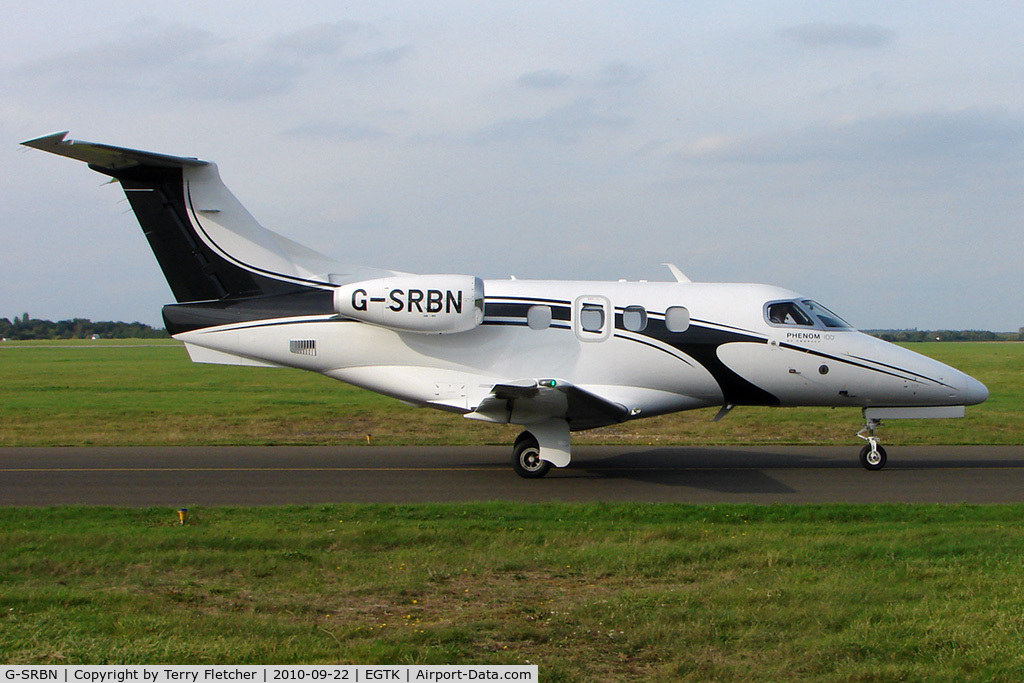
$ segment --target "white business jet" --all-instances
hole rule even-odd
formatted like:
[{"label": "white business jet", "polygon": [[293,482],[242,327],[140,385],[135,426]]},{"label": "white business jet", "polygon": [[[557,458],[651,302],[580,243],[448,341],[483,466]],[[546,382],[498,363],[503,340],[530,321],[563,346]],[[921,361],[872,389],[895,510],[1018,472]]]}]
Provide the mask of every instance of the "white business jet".
[{"label": "white business jet", "polygon": [[719,406],[718,420],[738,405],[861,407],[864,418],[860,463],[870,471],[883,468],[887,454],[874,433],[882,419],[963,417],[965,406],[983,403],[989,394],[985,385],[952,367],[861,333],[819,303],[789,290],[758,284],[694,283],[671,264],[672,282],[483,280],[472,275],[407,273],[341,264],[262,227],[224,185],[213,162],[66,139],[66,131],[27,141],[24,145],[89,163],[89,167],[120,182],[177,301],[162,308],[167,331],[185,344],[193,362],[301,368],[415,404],[453,412],[484,422],[522,425],[524,430],[515,441],[512,464],[518,475],[534,479],[570,463],[570,433],[671,412]]}]

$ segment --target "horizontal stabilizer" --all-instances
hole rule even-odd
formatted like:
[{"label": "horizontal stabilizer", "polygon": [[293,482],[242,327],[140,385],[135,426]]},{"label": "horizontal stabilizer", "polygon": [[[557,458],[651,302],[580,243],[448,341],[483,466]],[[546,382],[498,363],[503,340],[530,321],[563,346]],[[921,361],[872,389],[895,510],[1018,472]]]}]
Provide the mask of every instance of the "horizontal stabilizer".
[{"label": "horizontal stabilizer", "polygon": [[21,143],[22,145],[85,162],[96,167],[113,170],[120,170],[140,166],[148,166],[162,168],[179,168],[201,166],[210,163],[193,157],[179,157],[89,142],[66,139],[68,131],[48,135]]},{"label": "horizontal stabilizer", "polygon": [[202,347],[192,344],[186,343],[185,346],[189,354],[191,360],[195,363],[228,365],[275,368],[283,366],[264,361],[255,360],[233,354]]}]

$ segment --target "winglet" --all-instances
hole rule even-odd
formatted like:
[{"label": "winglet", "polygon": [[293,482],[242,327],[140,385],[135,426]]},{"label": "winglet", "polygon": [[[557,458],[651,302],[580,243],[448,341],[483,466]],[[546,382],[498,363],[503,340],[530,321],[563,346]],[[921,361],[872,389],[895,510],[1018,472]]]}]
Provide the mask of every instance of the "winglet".
[{"label": "winglet", "polygon": [[49,151],[49,148],[63,143],[69,131],[64,131],[46,135],[20,143],[22,145],[46,151]]},{"label": "winglet", "polygon": [[662,265],[666,266],[670,271],[678,283],[690,283],[693,281],[685,275],[675,264],[669,263],[663,263]]}]

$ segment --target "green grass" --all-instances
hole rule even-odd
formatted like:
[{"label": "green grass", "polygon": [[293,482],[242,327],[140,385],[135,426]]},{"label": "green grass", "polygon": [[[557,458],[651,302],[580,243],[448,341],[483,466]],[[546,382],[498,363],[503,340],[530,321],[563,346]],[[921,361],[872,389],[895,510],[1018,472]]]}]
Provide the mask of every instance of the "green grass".
[{"label": "green grass", "polygon": [[[310,373],[290,370],[192,364],[182,344],[172,341],[163,344],[69,343],[48,345],[6,343],[0,350],[0,376],[5,377],[0,392],[4,423],[0,426],[0,445],[190,445],[362,443],[379,435],[385,443],[423,443],[439,438],[429,430],[415,429],[427,412],[414,410],[393,400]],[[403,415],[413,422],[413,428],[403,429]],[[434,427],[445,423],[433,419]]]},{"label": "green grass", "polygon": [[536,663],[545,681],[780,681],[1020,681],[1024,675],[1024,524],[1024,506],[830,506],[534,505],[483,503],[470,505],[297,507],[268,509],[199,509],[179,528],[174,511],[96,508],[0,509],[0,661],[7,663]]},{"label": "green grass", "polygon": [[[443,412],[416,408],[316,375],[302,371],[191,364],[183,347],[174,340],[130,342],[6,342],[0,346],[0,446],[85,445],[132,445],[367,444],[433,444],[509,444],[518,431],[515,427],[483,425]],[[774,408],[738,408],[720,423],[712,423],[714,408],[632,422],[574,435],[575,444],[850,444],[860,424],[860,413],[854,409]],[[1024,343],[924,343],[907,345],[973,375],[987,384],[992,396],[984,405],[969,408],[965,420],[887,421],[883,435],[888,444],[1024,444]]]},{"label": "green grass", "polygon": [[[1024,679],[1024,506],[817,506],[537,505],[483,503],[463,505],[192,509],[189,524],[179,527],[173,509],[0,508],[0,663],[536,663],[545,681],[893,681],[1018,681]],[[0,345],[0,445],[111,445],[367,443],[506,443],[516,429],[484,426],[436,411],[416,409],[318,376],[296,371],[193,365],[176,342],[17,344]],[[576,443],[850,443],[859,421],[858,411],[739,408],[723,422],[711,424],[712,411],[694,411],[576,435]],[[989,386],[992,398],[962,420],[887,422],[886,443],[1022,443],[1024,344],[920,344],[911,347],[976,376]]]}]

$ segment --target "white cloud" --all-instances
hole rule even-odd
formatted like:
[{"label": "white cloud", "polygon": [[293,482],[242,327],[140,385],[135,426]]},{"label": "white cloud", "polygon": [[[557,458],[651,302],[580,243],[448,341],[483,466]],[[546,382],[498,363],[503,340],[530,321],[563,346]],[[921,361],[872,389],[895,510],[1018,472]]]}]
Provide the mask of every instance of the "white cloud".
[{"label": "white cloud", "polygon": [[104,42],[45,57],[31,59],[12,71],[11,76],[16,80],[62,91],[91,91],[97,89],[116,92],[129,92],[158,88],[163,74],[183,65],[203,52],[222,44],[222,40],[205,30],[180,24],[155,26],[135,24],[118,39]]},{"label": "white cloud", "polygon": [[339,141],[362,141],[388,137],[388,133],[380,127],[359,123],[351,123],[321,120],[322,121],[308,121],[283,132],[285,136],[300,138],[332,139]]},{"label": "white cloud", "polygon": [[824,161],[841,164],[907,163],[923,161],[957,164],[974,161],[987,164],[1014,158],[1024,150],[1024,116],[1001,109],[990,108],[955,111],[934,111],[888,114],[866,118],[814,124],[798,130],[773,132],[746,137],[708,136],[693,143],[683,153],[688,160],[758,164],[787,164]]},{"label": "white cloud", "polygon": [[779,38],[807,47],[823,47],[836,46],[858,48],[875,48],[891,44],[897,39],[897,32],[875,24],[813,22],[781,29],[777,33]]},{"label": "white cloud", "polygon": [[643,82],[646,76],[645,72],[640,68],[625,62],[617,62],[608,65],[601,69],[594,82],[595,86],[602,88],[619,88],[636,86]]},{"label": "white cloud", "polygon": [[517,85],[525,88],[548,89],[562,89],[573,86],[583,90],[592,90],[626,88],[637,86],[645,80],[647,74],[640,67],[626,62],[613,62],[593,70],[574,75],[565,71],[551,68],[540,69],[523,74],[516,81]]},{"label": "white cloud", "polygon": [[412,46],[386,47],[362,45],[346,50],[353,37],[361,33],[373,33],[354,22],[344,21],[312,25],[257,41],[245,41],[184,24],[167,25],[155,20],[131,23],[120,37],[30,61],[12,70],[11,77],[23,87],[41,88],[64,99],[72,92],[102,98],[142,92],[156,101],[183,98],[200,101],[250,102],[294,92],[304,76],[316,69],[344,70],[360,67],[393,65],[412,54]]},{"label": "white cloud", "polygon": [[204,101],[222,100],[247,102],[277,95],[288,94],[294,90],[299,79],[308,72],[308,67],[297,63],[260,57],[255,59],[239,58],[214,60],[205,58],[198,59],[164,74],[164,84],[167,89],[167,95],[173,98],[179,97]]},{"label": "white cloud", "polygon": [[359,64],[369,66],[390,65],[395,64],[413,55],[415,51],[412,45],[404,45],[395,47],[373,50],[360,54],[348,61],[353,64]]},{"label": "white cloud", "polygon": [[562,88],[573,83],[573,79],[569,74],[553,69],[541,69],[521,75],[517,81],[518,85],[529,88],[552,89]]},{"label": "white cloud", "polygon": [[503,120],[476,133],[472,138],[478,142],[494,142],[533,139],[542,139],[564,144],[579,142],[588,131],[623,129],[630,124],[630,118],[610,111],[603,111],[591,100],[578,100],[566,106],[557,108],[535,117],[526,117],[522,116]]},{"label": "white cloud", "polygon": [[350,21],[340,21],[329,23],[322,23],[307,27],[281,35],[271,40],[269,44],[271,48],[302,57],[313,57],[337,53],[347,44],[350,38],[360,31],[360,24]]}]

